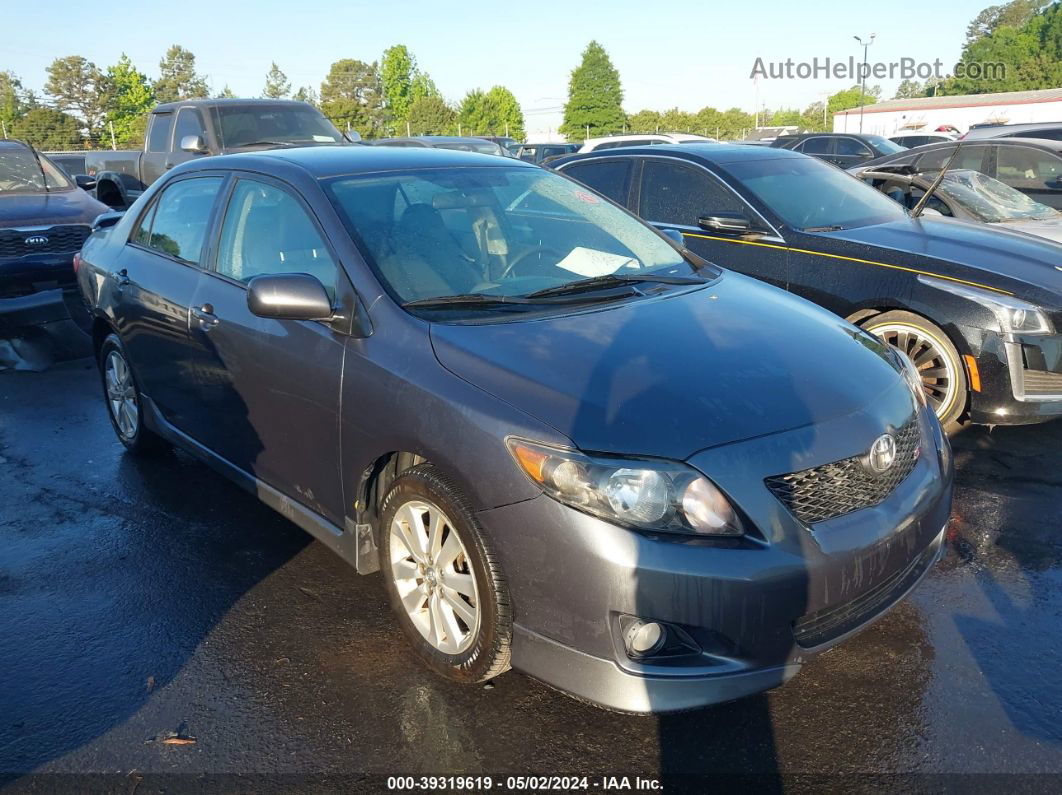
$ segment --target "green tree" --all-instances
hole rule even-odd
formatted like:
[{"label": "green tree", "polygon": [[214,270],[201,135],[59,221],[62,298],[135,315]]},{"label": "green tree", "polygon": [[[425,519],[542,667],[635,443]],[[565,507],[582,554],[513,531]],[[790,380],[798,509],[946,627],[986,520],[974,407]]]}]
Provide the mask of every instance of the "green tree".
[{"label": "green tree", "polygon": [[166,55],[160,62],[160,75],[153,87],[159,103],[172,102],[185,99],[204,98],[209,97],[209,90],[206,79],[197,73],[195,67],[195,54],[176,44],[168,49]]},{"label": "green tree", "polygon": [[880,86],[866,87],[865,99],[859,85],[856,85],[850,88],[839,91],[829,96],[827,100],[827,107],[830,114],[839,111],[859,107],[861,103],[865,105],[870,105],[876,103],[881,93]]},{"label": "green tree", "polygon": [[910,80],[904,79],[899,85],[893,99],[902,99],[922,97],[925,96],[925,88],[922,84],[915,80]]},{"label": "green tree", "polygon": [[406,46],[399,44],[385,50],[380,61],[380,81],[384,104],[392,120],[398,122],[405,120],[413,100],[412,93],[413,81],[417,71],[415,59]]},{"label": "green tree", "polygon": [[696,118],[695,114],[689,113],[681,110],[676,107],[663,112],[660,116],[659,123],[661,132],[669,133],[672,132],[681,132],[685,133],[694,131],[697,126]]},{"label": "green tree", "polygon": [[9,71],[0,71],[0,126],[0,137],[3,133],[3,129],[9,129],[12,123],[20,117],[25,111],[22,85],[19,78]]},{"label": "green tree", "polygon": [[25,140],[39,149],[50,150],[80,149],[83,145],[81,122],[71,115],[52,108],[39,107],[30,110],[13,122],[9,133],[11,137]]},{"label": "green tree", "polygon": [[656,133],[661,129],[660,122],[661,115],[656,111],[646,109],[637,112],[629,117],[627,123],[627,128],[629,132],[636,133]]},{"label": "green tree", "polygon": [[494,86],[487,92],[477,89],[468,92],[459,107],[457,117],[462,133],[469,135],[499,135],[506,134],[519,138],[523,137],[524,118],[518,102],[509,90],[501,86]]},{"label": "green tree", "polygon": [[570,140],[578,140],[588,135],[592,137],[620,133],[626,121],[622,107],[623,93],[619,75],[603,47],[595,41],[591,41],[583,52],[580,65],[572,71],[569,84],[568,99],[564,111],[564,121],[558,130]]},{"label": "green tree", "polygon": [[966,46],[972,44],[980,39],[993,33],[1000,27],[1020,27],[1026,24],[1039,11],[1051,0],[1012,0],[1012,2],[988,7],[981,11],[968,26],[966,36]]},{"label": "green tree", "polygon": [[96,65],[81,56],[74,55],[55,59],[47,68],[48,78],[44,89],[53,99],[56,109],[74,115],[80,118],[90,138],[99,136],[108,103],[110,90],[106,77]]},{"label": "green tree", "polygon": [[410,134],[415,135],[438,135],[452,133],[456,116],[453,109],[439,96],[426,96],[415,99],[408,110],[407,119],[400,125],[399,134],[405,134],[407,121]]},{"label": "green tree", "polygon": [[228,84],[225,84],[223,88],[214,97],[220,99],[225,99],[236,98],[236,93],[232,90]]},{"label": "green tree", "polygon": [[305,102],[316,107],[320,106],[317,91],[310,86],[301,86],[292,96],[292,98],[298,101]]},{"label": "green tree", "polygon": [[276,99],[288,97],[291,89],[291,83],[286,76],[279,68],[276,62],[272,62],[271,67],[267,74],[265,85],[263,92],[264,97]]},{"label": "green tree", "polygon": [[811,132],[820,132],[832,129],[832,123],[827,114],[826,107],[822,101],[813,103],[806,108],[801,115],[799,125],[802,131]]},{"label": "green tree", "polygon": [[427,73],[423,72],[417,72],[414,76],[411,84],[410,91],[411,104],[418,99],[426,97],[436,97],[441,98],[441,94],[433,81]]},{"label": "green tree", "polygon": [[119,148],[132,148],[142,145],[149,113],[156,103],[151,84],[146,75],[138,71],[128,57],[123,53],[115,65],[108,67],[107,76],[110,91],[105,118],[106,128],[102,137],[104,144],[110,144],[110,134],[113,130],[114,142]]},{"label": "green tree", "polygon": [[372,137],[382,128],[384,111],[378,67],[375,62],[370,64],[356,59],[342,59],[333,63],[321,87],[320,98],[322,111],[342,130],[350,127],[366,137]]}]

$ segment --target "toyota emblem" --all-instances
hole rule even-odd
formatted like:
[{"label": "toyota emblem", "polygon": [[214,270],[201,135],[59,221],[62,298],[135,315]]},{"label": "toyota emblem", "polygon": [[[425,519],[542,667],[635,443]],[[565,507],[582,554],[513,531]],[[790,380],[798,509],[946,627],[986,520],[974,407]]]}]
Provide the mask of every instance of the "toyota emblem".
[{"label": "toyota emblem", "polygon": [[25,245],[30,246],[41,246],[45,245],[49,242],[49,238],[43,235],[35,235],[26,238],[24,241]]},{"label": "toyota emblem", "polygon": [[865,464],[870,471],[876,474],[883,474],[892,467],[896,458],[896,440],[891,434],[885,433],[874,441],[865,459]]}]

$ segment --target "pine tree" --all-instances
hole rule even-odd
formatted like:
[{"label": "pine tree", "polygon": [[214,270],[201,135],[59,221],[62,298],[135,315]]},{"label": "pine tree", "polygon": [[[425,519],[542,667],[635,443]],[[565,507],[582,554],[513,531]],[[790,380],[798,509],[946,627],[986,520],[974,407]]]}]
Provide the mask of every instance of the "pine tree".
[{"label": "pine tree", "polygon": [[578,140],[588,135],[591,137],[621,132],[625,121],[625,115],[622,109],[623,93],[618,72],[612,64],[607,53],[599,43],[591,41],[583,52],[580,65],[571,72],[568,99],[564,112],[564,121],[559,130],[570,140]]},{"label": "pine tree", "polygon": [[291,87],[290,82],[286,76],[279,68],[276,62],[272,62],[269,72],[267,73],[265,86],[263,90],[263,96],[269,98],[278,99],[288,97]]},{"label": "pine tree", "polygon": [[356,59],[342,59],[333,63],[327,76],[321,86],[320,98],[322,111],[341,130],[346,130],[348,126],[366,137],[372,137],[383,125],[383,105],[378,68],[375,62],[370,64]]},{"label": "pine tree", "polygon": [[185,99],[204,98],[209,97],[209,90],[205,78],[197,74],[195,67],[195,55],[179,45],[173,45],[168,50],[165,57],[160,61],[160,76],[153,86],[159,103],[172,102]]},{"label": "pine tree", "polygon": [[74,55],[55,59],[47,69],[48,78],[44,90],[53,97],[56,108],[62,112],[75,114],[80,118],[90,138],[99,135],[108,100],[109,88],[106,77],[97,66],[83,57]]}]

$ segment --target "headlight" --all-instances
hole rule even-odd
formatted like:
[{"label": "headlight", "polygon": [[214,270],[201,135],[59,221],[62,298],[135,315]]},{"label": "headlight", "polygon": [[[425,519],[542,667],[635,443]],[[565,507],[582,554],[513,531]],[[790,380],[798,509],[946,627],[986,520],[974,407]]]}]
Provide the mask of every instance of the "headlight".
[{"label": "headlight", "polygon": [[923,408],[927,406],[927,397],[921,375],[916,366],[910,358],[898,349],[892,348],[893,354],[897,362],[901,375],[915,397],[919,405]]},{"label": "headlight", "polygon": [[618,523],[655,531],[720,536],[739,536],[745,534],[741,521],[729,501],[714,484],[698,472],[683,464],[674,462],[588,456],[576,451],[541,444],[511,437],[507,441],[511,453],[523,471],[552,498],[577,509]]},{"label": "headlight", "polygon": [[989,309],[997,319],[1002,333],[1009,334],[1042,335],[1055,333],[1050,320],[1041,308],[1028,302],[1009,296],[924,275],[919,275],[918,280],[924,284],[971,300]]}]

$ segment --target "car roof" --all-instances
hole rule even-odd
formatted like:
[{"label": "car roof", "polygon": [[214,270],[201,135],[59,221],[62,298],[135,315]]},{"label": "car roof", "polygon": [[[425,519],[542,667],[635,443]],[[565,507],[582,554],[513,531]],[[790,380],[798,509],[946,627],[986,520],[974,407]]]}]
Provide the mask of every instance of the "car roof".
[{"label": "car roof", "polygon": [[278,165],[295,166],[317,179],[348,174],[426,168],[493,166],[497,167],[532,168],[536,166],[511,158],[501,158],[496,155],[429,147],[319,146],[275,149],[197,159],[190,162],[204,168],[261,170],[266,171]]},{"label": "car roof", "polygon": [[297,100],[284,99],[248,98],[216,98],[212,99],[191,99],[159,104],[153,109],[153,113],[171,112],[179,108],[190,106],[196,107],[207,106],[261,106],[274,107],[278,105],[287,105],[295,107],[308,107],[308,103]]},{"label": "car roof", "polygon": [[667,144],[616,148],[572,155],[556,162],[557,167],[579,160],[602,159],[638,155],[677,156],[683,159],[713,163],[724,163],[755,160],[806,158],[804,154],[785,149],[738,144],[718,143],[706,143],[702,144]]},{"label": "car roof", "polygon": [[496,143],[487,138],[476,136],[437,136],[425,135],[423,136],[406,136],[378,139],[373,143],[377,144],[401,141],[413,141],[423,143],[429,145],[441,143],[477,143],[485,141],[492,143]]}]

